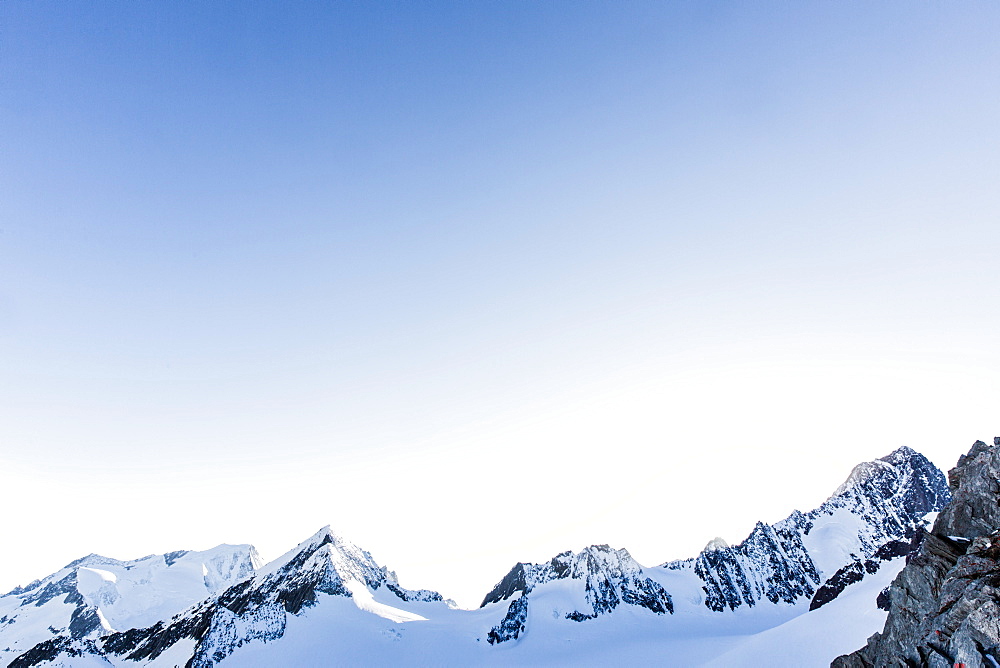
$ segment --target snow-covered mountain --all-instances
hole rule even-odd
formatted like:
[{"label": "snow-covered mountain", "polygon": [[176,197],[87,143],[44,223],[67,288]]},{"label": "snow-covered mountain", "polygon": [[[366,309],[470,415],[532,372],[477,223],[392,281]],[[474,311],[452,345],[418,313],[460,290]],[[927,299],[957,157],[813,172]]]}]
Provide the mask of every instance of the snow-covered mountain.
[{"label": "snow-covered mountain", "polygon": [[57,572],[23,587],[19,587],[0,598],[0,661],[7,662],[37,644],[54,637],[90,638],[121,630],[152,625],[184,610],[190,606],[252,574],[259,565],[256,551],[249,545],[221,545],[205,552],[180,551],[128,561],[122,561],[92,554],[72,562]]},{"label": "snow-covered mountain", "polygon": [[[228,657],[236,649],[253,641],[268,642],[284,636],[288,618],[315,604],[321,595],[352,599],[359,610],[401,622],[423,619],[411,610],[394,607],[393,603],[432,603],[445,607],[454,605],[436,592],[401,588],[394,573],[377,565],[368,553],[325,527],[281,557],[215,595],[205,599],[176,616],[164,616],[151,625],[106,634],[97,639],[66,633],[42,642],[12,662],[10,666],[28,666],[53,661],[58,657],[101,658],[105,663],[122,661],[132,664],[212,666]],[[383,596],[375,595],[381,588]]]},{"label": "snow-covered mountain", "polygon": [[[808,513],[795,511],[785,519],[773,525],[758,523],[748,537],[732,548],[719,539],[711,543],[696,558],[663,564],[664,568],[681,572],[692,572],[700,581],[705,593],[704,604],[713,611],[731,610],[764,602],[793,604],[805,598],[812,598],[826,581],[845,569],[864,570],[867,562],[879,563],[885,560],[875,557],[886,544],[902,542],[878,556],[899,556],[907,552],[906,546],[925,515],[941,510],[951,498],[944,474],[920,454],[907,447],[901,447],[884,458],[860,464],[826,502]],[[835,586],[826,588],[813,605],[818,608],[834,594]]]},{"label": "snow-covered mountain", "polygon": [[[925,515],[941,510],[950,496],[943,474],[918,453],[902,447],[885,458],[857,466],[845,483],[820,507],[807,513],[796,512],[774,525],[759,524],[744,541],[732,547],[717,539],[695,558],[648,567],[638,564],[626,550],[599,545],[560,554],[542,564],[519,563],[494,587],[477,610],[461,610],[434,591],[403,589],[392,571],[376,563],[370,554],[325,528],[278,559],[251,573],[248,569],[176,614],[151,613],[130,628],[120,616],[84,633],[75,632],[71,612],[30,649],[22,643],[11,666],[187,666],[191,668],[286,665],[387,664],[429,665],[604,664],[668,655],[686,665],[752,665],[762,657],[777,657],[778,665],[821,665],[860,643],[884,622],[885,612],[875,606],[876,597],[900,568]],[[794,637],[811,637],[817,656],[782,657],[763,638],[787,638]],[[23,597],[69,575],[70,570],[13,593],[19,608],[35,605]],[[102,587],[88,571],[72,571],[93,599]],[[823,634],[815,624],[837,624],[838,635]]]}]

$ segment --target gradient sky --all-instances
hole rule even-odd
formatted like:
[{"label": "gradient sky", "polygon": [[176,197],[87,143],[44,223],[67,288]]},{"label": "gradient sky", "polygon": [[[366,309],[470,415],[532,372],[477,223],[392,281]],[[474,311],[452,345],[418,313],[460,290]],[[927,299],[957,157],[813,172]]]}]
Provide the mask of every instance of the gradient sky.
[{"label": "gradient sky", "polygon": [[910,444],[947,469],[977,439],[1000,434],[1000,123],[1000,7],[991,3],[440,2],[434,3],[14,2],[0,3],[0,387],[1,591],[43,575],[90,551],[120,558],[248,541],[272,558],[328,523],[398,571],[402,582],[474,603],[518,560],[539,560],[595,542],[627,548],[645,565],[692,555],[716,534],[738,542],[759,519],[772,522],[820,503],[858,463]]}]

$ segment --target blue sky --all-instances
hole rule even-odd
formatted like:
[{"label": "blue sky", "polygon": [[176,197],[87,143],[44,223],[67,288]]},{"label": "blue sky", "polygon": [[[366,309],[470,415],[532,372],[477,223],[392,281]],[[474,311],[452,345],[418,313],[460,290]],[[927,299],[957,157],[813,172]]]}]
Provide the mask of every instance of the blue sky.
[{"label": "blue sky", "polygon": [[[11,489],[53,489],[6,527],[23,534],[82,494],[109,516],[138,517],[136,508],[161,508],[168,517],[125,541],[73,527],[49,571],[90,550],[118,555],[250,540],[275,553],[330,522],[407,576],[406,564],[442,589],[450,583],[417,555],[444,543],[461,558],[495,559],[499,576],[511,562],[614,539],[650,562],[687,555],[719,532],[734,541],[754,523],[821,501],[857,463],[909,443],[947,469],[973,439],[991,437],[996,428],[998,204],[1000,11],[992,4],[834,3],[6,3],[0,5],[0,456]],[[471,529],[513,493],[527,506],[578,496],[590,489],[581,517],[525,519],[524,537],[496,546],[495,533]],[[230,519],[192,522],[194,498],[226,504],[233,489],[255,489],[270,508],[302,494],[304,472],[317,477],[307,511],[247,510]],[[706,509],[688,529],[711,534],[650,539],[620,516],[692,502]],[[43,575],[25,549],[0,589]],[[707,466],[722,491],[703,497],[703,478],[675,472]],[[624,456],[643,476],[596,476]],[[397,542],[381,525],[389,518],[416,528]],[[733,511],[731,494],[754,497]]]}]

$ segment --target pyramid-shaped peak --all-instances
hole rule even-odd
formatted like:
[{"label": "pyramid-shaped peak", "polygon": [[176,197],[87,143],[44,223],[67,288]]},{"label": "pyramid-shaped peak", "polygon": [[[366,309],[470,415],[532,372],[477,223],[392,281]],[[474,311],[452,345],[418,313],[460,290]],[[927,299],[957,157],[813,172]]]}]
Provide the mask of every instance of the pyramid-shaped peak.
[{"label": "pyramid-shaped peak", "polygon": [[319,546],[326,543],[333,542],[341,538],[337,533],[332,530],[330,524],[324,526],[300,544],[300,546],[305,546],[310,544]]},{"label": "pyramid-shaped peak", "polygon": [[326,525],[285,554],[262,567],[259,572],[264,576],[281,570],[298,569],[308,562],[315,563],[317,558],[333,564],[341,573],[349,572],[359,576],[363,574],[367,576],[358,579],[371,579],[370,574],[379,569],[370,554],[334,531]]}]

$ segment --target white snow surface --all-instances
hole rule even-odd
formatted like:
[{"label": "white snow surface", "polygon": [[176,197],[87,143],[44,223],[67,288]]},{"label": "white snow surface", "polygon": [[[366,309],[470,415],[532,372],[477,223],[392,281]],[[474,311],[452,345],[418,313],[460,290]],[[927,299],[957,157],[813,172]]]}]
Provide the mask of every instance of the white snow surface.
[{"label": "white snow surface", "polygon": [[[875,606],[875,598],[904,564],[900,558],[864,580],[847,588],[842,595],[821,609],[808,613],[808,600],[795,606],[770,604],[716,614],[692,602],[674,615],[658,616],[635,606],[623,606],[614,613],[580,623],[564,619],[563,614],[586,604],[570,580],[555,580],[534,589],[529,629],[518,642],[491,646],[482,638],[506,611],[507,601],[478,610],[459,610],[437,603],[405,603],[385,595],[386,606],[399,610],[398,616],[359,614],[357,602],[344,597],[322,595],[317,605],[288,618],[283,638],[271,642],[253,641],[236,650],[222,665],[234,668],[259,668],[265,666],[401,665],[414,666],[579,666],[637,665],[745,667],[767,666],[804,668],[826,666],[835,657],[863,646],[868,636],[882,628],[886,614]],[[675,572],[669,572],[661,581],[679,584]],[[159,660],[150,665],[171,665]],[[382,587],[374,596],[387,594]],[[133,666],[129,661],[114,665]]]}]

